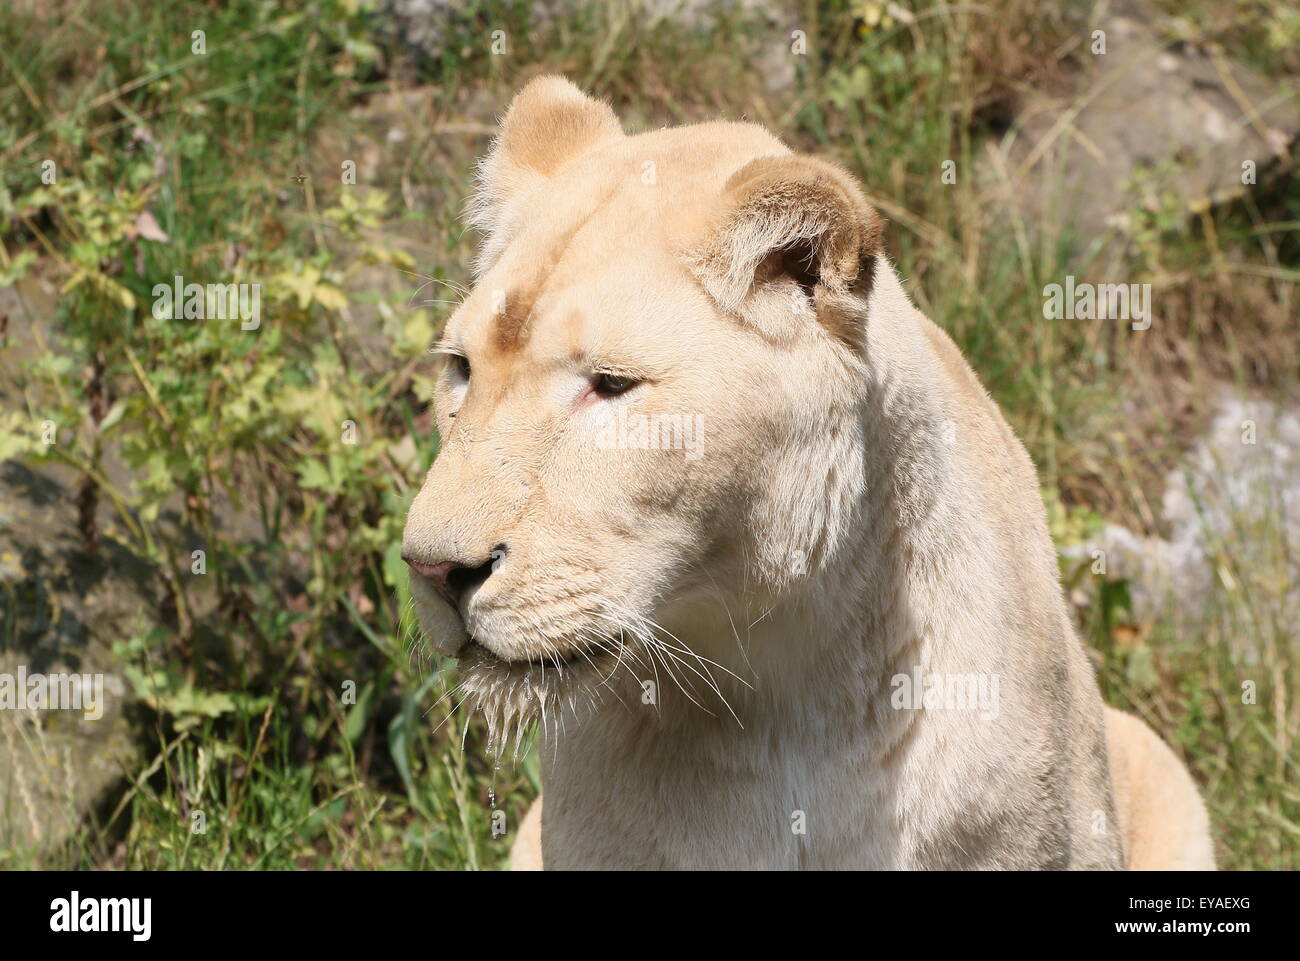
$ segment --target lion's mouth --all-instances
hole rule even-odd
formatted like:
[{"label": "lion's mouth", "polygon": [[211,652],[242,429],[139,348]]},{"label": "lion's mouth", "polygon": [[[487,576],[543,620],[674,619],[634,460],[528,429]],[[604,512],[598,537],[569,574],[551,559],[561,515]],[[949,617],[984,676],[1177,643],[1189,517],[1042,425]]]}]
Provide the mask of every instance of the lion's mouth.
[{"label": "lion's mouth", "polygon": [[491,740],[500,746],[508,730],[521,728],[534,720],[554,724],[563,714],[578,712],[583,704],[600,700],[611,690],[612,680],[631,660],[624,653],[583,641],[575,641],[562,649],[526,658],[506,659],[479,641],[472,638],[461,652],[457,670],[461,689],[470,699],[471,704],[487,718]]},{"label": "lion's mouth", "polygon": [[598,656],[610,653],[593,645],[580,646],[574,645],[565,649],[526,658],[507,658],[500,655],[471,635],[461,655],[462,659],[472,652],[481,657],[488,658],[508,667],[535,668],[566,668],[572,665],[587,663],[587,658],[594,660]]}]

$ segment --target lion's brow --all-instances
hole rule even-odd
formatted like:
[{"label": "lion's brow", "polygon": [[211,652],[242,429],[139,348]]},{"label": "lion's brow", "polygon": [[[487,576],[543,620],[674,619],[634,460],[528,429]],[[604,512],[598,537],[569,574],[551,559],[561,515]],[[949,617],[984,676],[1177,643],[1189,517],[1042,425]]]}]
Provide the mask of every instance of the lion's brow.
[{"label": "lion's brow", "polygon": [[533,311],[533,297],[517,288],[507,293],[495,314],[492,334],[494,346],[503,353],[517,352],[526,343],[529,331],[528,323]]},{"label": "lion's brow", "polygon": [[586,212],[575,222],[561,229],[547,246],[550,252],[547,256],[535,260],[526,280],[522,284],[506,292],[505,300],[494,303],[493,344],[503,353],[517,352],[525,345],[530,332],[529,323],[532,318],[534,306],[550,274],[561,261],[577,235],[589,223],[599,207],[610,199],[608,193],[601,203]]}]

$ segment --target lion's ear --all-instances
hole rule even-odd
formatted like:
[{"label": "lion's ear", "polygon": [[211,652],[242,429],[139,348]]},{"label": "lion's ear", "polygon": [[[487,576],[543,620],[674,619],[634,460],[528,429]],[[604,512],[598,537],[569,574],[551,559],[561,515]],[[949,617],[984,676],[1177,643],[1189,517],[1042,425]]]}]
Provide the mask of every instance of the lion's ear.
[{"label": "lion's ear", "polygon": [[856,341],[860,335],[860,314],[845,298],[869,286],[875,255],[881,253],[882,222],[851,175],[834,164],[802,155],[760,157],[732,174],[704,231],[704,239],[696,242],[688,255],[700,281],[725,310],[748,315],[775,334],[790,312],[811,304],[820,319],[846,340]]},{"label": "lion's ear", "polygon": [[487,234],[479,260],[479,272],[495,260],[508,239],[518,200],[556,174],[570,162],[607,139],[623,137],[621,126],[609,105],[590,98],[572,83],[556,74],[533,79],[514,97],[490,151],[480,165],[476,189],[470,208],[470,221]]}]

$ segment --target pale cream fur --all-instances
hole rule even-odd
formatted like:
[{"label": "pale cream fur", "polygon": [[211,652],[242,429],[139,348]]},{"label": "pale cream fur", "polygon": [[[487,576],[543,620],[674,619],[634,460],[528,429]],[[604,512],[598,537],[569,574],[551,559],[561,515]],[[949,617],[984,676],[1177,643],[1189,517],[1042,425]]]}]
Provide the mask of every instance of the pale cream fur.
[{"label": "pale cream fur", "polygon": [[1140,719],[1108,707],[1106,716],[1112,780],[1116,796],[1118,820],[1125,844],[1129,864],[1136,868],[1179,870],[1213,869],[1214,857],[1207,814],[1189,774],[1172,750]]},{"label": "pale cream fur", "polygon": [[[417,563],[495,564],[451,609],[422,577],[411,578],[418,614],[435,645],[461,657],[461,683],[499,742],[537,721],[545,794],[519,829],[512,865],[555,868],[1212,868],[1207,818],[1193,784],[1173,754],[1139,721],[1103,708],[1091,665],[1066,613],[1033,465],[950,339],[916,310],[880,246],[880,221],[849,174],[826,162],[794,154],[757,125],[712,123],[625,136],[610,110],[554,76],[534,81],[518,96],[482,169],[473,216],[486,235],[474,289],[449,321],[440,350],[468,356],[468,380],[452,360],[441,363],[436,402],[442,449],[409,513],[403,554]],[[608,449],[596,436],[620,406],[627,413],[701,415],[704,428],[699,458],[678,449]],[[926,675],[998,678],[999,710],[901,709],[892,702],[896,678],[921,668]],[[640,384],[619,397],[591,393],[600,369],[629,373]]]}]

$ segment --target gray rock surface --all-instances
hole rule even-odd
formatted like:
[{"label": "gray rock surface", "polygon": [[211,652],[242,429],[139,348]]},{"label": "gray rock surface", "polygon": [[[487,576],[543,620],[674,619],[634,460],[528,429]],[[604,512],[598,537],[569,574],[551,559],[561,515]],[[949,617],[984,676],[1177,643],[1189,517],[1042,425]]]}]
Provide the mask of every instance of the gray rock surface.
[{"label": "gray rock surface", "polygon": [[1178,41],[1178,24],[1137,0],[1124,0],[1105,9],[1095,27],[1105,33],[1105,54],[1092,54],[1092,35],[1081,38],[1085,68],[1066,90],[1038,90],[1027,93],[999,161],[989,160],[981,174],[995,190],[1013,190],[1028,223],[1071,223],[1086,244],[1112,228],[1122,234],[1131,228],[1135,209],[1155,210],[1170,196],[1187,212],[1230,199],[1248,188],[1242,183],[1243,163],[1253,161],[1259,183],[1286,161],[1300,130],[1300,109],[1295,88],[1272,83],[1215,52]]},{"label": "gray rock surface", "polygon": [[[1273,624],[1295,625],[1300,612],[1300,496],[1300,410],[1224,391],[1209,429],[1184,460],[1182,468],[1168,474],[1162,505],[1169,538],[1139,536],[1124,526],[1109,524],[1086,544],[1072,546],[1064,554],[1078,561],[1104,551],[1107,577],[1128,579],[1135,619],[1148,623],[1167,615],[1190,626],[1229,608],[1218,602],[1225,591],[1248,591],[1256,615],[1266,615]],[[1237,637],[1257,636],[1261,625],[1241,624]]]},{"label": "gray rock surface", "polygon": [[[737,57],[755,63],[771,89],[782,89],[794,82],[794,64],[787,52],[789,30],[783,29],[793,22],[791,9],[797,5],[777,0],[636,0],[619,6],[594,0],[536,0],[531,4],[529,20],[538,28],[593,10],[619,15],[634,10],[648,28],[667,20],[685,30],[708,30],[718,14],[736,15],[773,31],[770,43],[759,44],[753,50],[737,51]],[[446,56],[449,43],[464,41],[467,28],[482,24],[484,47],[491,43],[492,24],[483,22],[473,5],[457,0],[381,0],[373,17],[375,35],[382,45],[400,51],[421,63],[435,62]]]},{"label": "gray rock surface", "polygon": [[0,710],[0,855],[9,854],[22,863],[23,852],[47,850],[71,836],[95,809],[112,801],[134,763],[136,743],[128,716],[128,687],[112,649],[113,642],[148,628],[154,600],[141,585],[149,581],[147,569],[109,538],[103,541],[99,558],[89,562],[82,553],[72,486],[14,462],[0,463],[0,672],[11,685],[19,674],[100,676],[95,685],[102,685],[102,717],[87,716],[100,711],[34,708],[25,704]]}]

